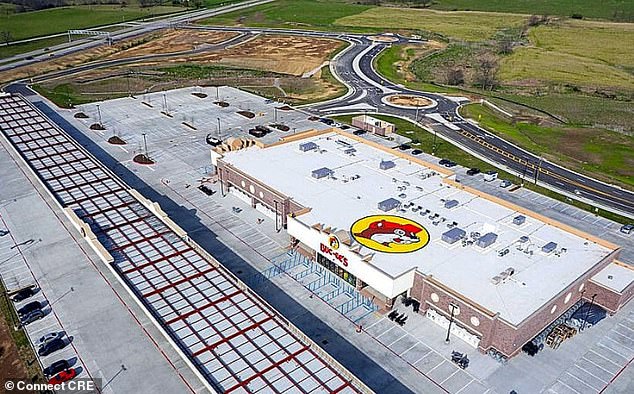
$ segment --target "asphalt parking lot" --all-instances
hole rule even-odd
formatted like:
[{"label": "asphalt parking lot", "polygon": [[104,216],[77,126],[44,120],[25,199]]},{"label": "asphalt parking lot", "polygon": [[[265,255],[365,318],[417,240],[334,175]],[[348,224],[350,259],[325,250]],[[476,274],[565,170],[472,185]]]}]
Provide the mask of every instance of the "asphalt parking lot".
[{"label": "asphalt parking lot", "polygon": [[[275,275],[258,290],[262,296],[355,373],[365,374],[361,378],[378,379],[376,365],[371,367],[352,350],[351,345],[373,360],[405,387],[416,392],[497,392],[504,393],[514,389],[519,393],[549,390],[562,393],[566,384],[581,393],[594,392],[586,386],[575,386],[566,373],[570,368],[570,375],[579,378],[577,360],[594,360],[592,351],[607,348],[621,334],[626,347],[634,338],[634,334],[619,326],[629,327],[630,314],[634,306],[628,306],[623,311],[568,341],[558,350],[547,349],[536,357],[521,355],[502,366],[458,339],[452,339],[450,350],[444,343],[443,329],[421,315],[411,316],[405,327],[397,327],[380,315],[370,314],[360,321],[367,332],[360,335],[355,333],[353,324],[334,313],[333,309],[288,275]],[[148,198],[159,201],[168,214],[200,244],[245,281],[271,268],[271,260],[282,253],[289,240],[284,232],[276,232],[272,220],[234,195],[223,197],[207,176],[209,147],[204,143],[204,132],[192,133],[181,126],[161,128],[159,132],[148,134],[148,150],[157,163],[151,166],[138,166],[130,161],[132,151],[141,149],[138,135],[126,130],[133,142],[125,150],[105,143],[110,131],[98,132],[87,129],[86,124],[72,118],[72,113],[64,111],[63,116],[81,129],[82,133],[99,146],[101,151],[92,148],[102,160],[110,161],[111,167]],[[509,193],[495,182],[489,185],[476,176],[462,181],[472,186],[502,196],[521,205],[530,200],[537,201],[529,207],[549,215],[549,211],[536,202],[555,204],[553,200],[522,189],[523,194]],[[558,216],[553,210],[554,218],[570,224],[583,227],[588,223],[596,225],[585,231],[619,232],[613,223],[581,212],[568,215],[570,209],[562,203],[563,214]],[[448,359],[453,348],[469,354],[472,363],[466,371],[460,370]],[[602,354],[613,364],[598,364],[610,372],[617,368],[616,374],[627,365],[628,360],[607,352]],[[147,124],[137,118],[137,130],[153,130],[156,120],[153,114]],[[208,184],[216,193],[209,197],[195,187],[202,182]],[[612,383],[628,387],[627,370]],[[320,332],[326,329],[336,330],[340,337]],[[580,367],[591,372],[591,364],[583,363]],[[598,382],[588,382],[594,390]],[[215,115],[211,110],[208,115],[212,120]],[[109,113],[101,113],[106,120]],[[320,341],[328,336],[326,344]],[[601,374],[603,382],[608,377]],[[240,212],[232,211],[239,206]]]}]

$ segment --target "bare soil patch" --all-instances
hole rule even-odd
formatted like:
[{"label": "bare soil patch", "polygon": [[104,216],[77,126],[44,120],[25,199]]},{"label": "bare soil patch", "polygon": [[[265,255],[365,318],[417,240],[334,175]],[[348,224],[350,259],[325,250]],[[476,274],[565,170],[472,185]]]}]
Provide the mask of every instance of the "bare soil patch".
[{"label": "bare soil patch", "polygon": [[405,95],[394,95],[386,98],[387,101],[395,105],[411,107],[423,107],[433,104],[430,100],[426,98],[421,96]]},{"label": "bare soil patch", "polygon": [[207,97],[207,94],[198,92],[195,92],[191,94],[194,96],[202,99],[203,99]]},{"label": "bare soil patch", "polygon": [[108,139],[108,143],[115,145],[123,145],[128,144],[124,140],[117,136],[113,136]]},{"label": "bare soil patch", "polygon": [[238,111],[237,113],[247,118],[251,119],[255,117],[255,114],[253,112],[247,111]]}]

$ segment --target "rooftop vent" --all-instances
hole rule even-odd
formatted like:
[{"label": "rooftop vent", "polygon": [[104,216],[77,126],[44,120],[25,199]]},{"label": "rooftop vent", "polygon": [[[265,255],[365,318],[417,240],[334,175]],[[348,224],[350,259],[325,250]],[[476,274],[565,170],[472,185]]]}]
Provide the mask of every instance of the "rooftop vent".
[{"label": "rooftop vent", "polygon": [[385,212],[395,209],[399,207],[400,207],[401,203],[400,201],[394,198],[390,198],[385,200],[378,203],[378,209]]},{"label": "rooftop vent", "polygon": [[498,235],[492,232],[489,232],[478,238],[476,242],[476,245],[482,248],[485,248],[493,244],[497,240],[498,236]]},{"label": "rooftop vent", "polygon": [[335,173],[334,172],[334,171],[326,167],[322,167],[324,168],[317,169],[312,171],[312,174],[311,174],[313,178],[319,179],[330,176]]},{"label": "rooftop vent", "polygon": [[525,223],[526,217],[523,215],[519,215],[513,218],[513,224],[517,225],[521,225]]},{"label": "rooftop vent", "polygon": [[529,237],[527,236],[522,236],[519,238],[519,242],[522,243],[527,243],[525,242],[529,241]]},{"label": "rooftop vent", "polygon": [[450,209],[455,207],[459,205],[459,202],[456,200],[449,200],[445,202],[444,205],[445,208]]},{"label": "rooftop vent", "polygon": [[344,150],[345,155],[346,154],[352,154],[356,152],[356,149],[351,147]]},{"label": "rooftop vent", "polygon": [[305,152],[318,149],[318,145],[314,142],[306,142],[299,145],[299,150],[303,152]]},{"label": "rooftop vent", "polygon": [[396,166],[394,162],[389,160],[385,161],[382,160],[380,163],[379,168],[382,170],[387,170],[392,168]]},{"label": "rooftop vent", "polygon": [[466,232],[459,228],[455,227],[451,229],[442,234],[442,235],[441,239],[445,242],[449,244],[452,244],[458,241],[466,236]]},{"label": "rooftop vent", "polygon": [[542,252],[546,253],[547,254],[553,252],[557,247],[557,243],[550,241],[552,242],[549,242],[542,247]]}]

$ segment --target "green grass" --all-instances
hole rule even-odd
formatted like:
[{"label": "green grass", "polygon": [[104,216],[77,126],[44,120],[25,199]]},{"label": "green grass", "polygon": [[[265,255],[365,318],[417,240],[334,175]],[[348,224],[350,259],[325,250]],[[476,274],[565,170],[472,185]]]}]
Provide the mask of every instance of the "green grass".
[{"label": "green grass", "polygon": [[[460,149],[440,138],[436,138],[436,145],[435,156],[439,158],[447,158],[467,168],[476,167],[484,171],[494,169],[498,172],[499,178],[510,180],[516,184],[521,184],[520,178],[505,171],[498,169]],[[419,149],[429,154],[433,154],[434,138],[433,134],[405,120],[389,116],[379,115],[372,115],[375,117],[395,124],[397,128],[397,133],[412,139],[414,148]],[[595,207],[591,205],[571,199],[553,191],[526,181],[524,187],[541,194],[569,204],[592,213],[623,224],[631,222],[631,220],[617,214],[607,211],[601,210],[595,211]],[[334,116],[333,118],[340,122],[350,124],[353,115]]]},{"label": "green grass", "polygon": [[534,124],[524,123],[513,123],[509,120],[501,117],[488,107],[477,104],[470,104],[462,108],[463,115],[479,121],[480,125],[493,132],[533,153],[543,155],[556,162],[569,168],[591,175],[609,182],[618,183],[626,187],[634,188],[634,137],[604,130],[581,128],[557,127],[542,127]]},{"label": "green grass", "polygon": [[445,12],[429,10],[379,7],[369,9],[361,13],[340,18],[334,23],[339,26],[362,28],[380,28],[388,30],[399,30],[426,31],[448,37],[469,41],[480,41],[492,37],[501,29],[517,27],[523,24],[527,17],[520,15],[474,12]]},{"label": "green grass", "polygon": [[460,89],[441,86],[419,81],[411,81],[406,79],[403,71],[397,67],[397,63],[403,61],[412,61],[414,56],[412,49],[408,49],[403,45],[392,45],[381,52],[374,62],[374,66],[379,73],[392,82],[398,84],[402,84],[408,88],[427,92],[450,93],[460,93]]},{"label": "green grass", "polygon": [[282,27],[330,29],[334,29],[334,22],[341,17],[357,14],[372,7],[355,4],[351,1],[341,0],[278,0],[274,2],[218,16],[202,21],[201,23],[214,25],[218,24],[231,25],[240,22],[248,26],[269,27]]},{"label": "green grass", "polygon": [[[499,96],[513,100],[564,118],[570,126],[578,126],[603,128],[608,125],[614,129],[630,132],[634,131],[634,104],[631,99],[620,99],[588,96],[577,94],[568,94],[552,93],[534,96],[530,95],[513,95],[500,93]],[[499,100],[498,104],[505,104]],[[492,99],[495,103],[497,99]]]},{"label": "green grass", "polygon": [[607,0],[600,2],[577,0],[434,0],[432,8],[443,10],[466,10],[481,11],[504,12],[546,15],[571,16],[576,13],[581,15],[585,18],[592,18],[611,19],[619,21],[634,21],[634,2],[621,0]]},{"label": "green grass", "polygon": [[100,5],[98,6],[86,6],[64,7],[45,10],[5,15],[0,16],[0,24],[2,30],[11,32],[12,40],[18,40],[64,32],[70,29],[79,29],[133,20],[157,15],[183,11],[182,7],[163,6],[146,8],[130,7],[122,8],[118,6]]},{"label": "green grass", "polygon": [[51,88],[40,85],[33,85],[32,88],[43,96],[46,97],[58,106],[62,108],[72,108],[72,106],[88,103],[96,100],[99,98],[89,98],[84,96],[76,90],[74,86],[68,83],[64,83]]},{"label": "green grass", "polygon": [[43,39],[19,44],[14,44],[7,46],[0,46],[0,59],[8,58],[9,57],[20,54],[25,53],[39,49],[50,47],[56,45],[67,42],[68,40],[67,36],[56,37]]}]

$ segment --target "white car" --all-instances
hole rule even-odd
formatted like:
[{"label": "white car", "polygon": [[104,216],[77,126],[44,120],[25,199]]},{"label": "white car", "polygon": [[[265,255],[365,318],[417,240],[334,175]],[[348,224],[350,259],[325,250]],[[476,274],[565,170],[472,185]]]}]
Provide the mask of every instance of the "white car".
[{"label": "white car", "polygon": [[39,348],[40,348],[46,344],[46,343],[50,342],[55,339],[60,338],[60,339],[64,336],[64,332],[52,332],[46,334],[39,338],[35,345]]}]

